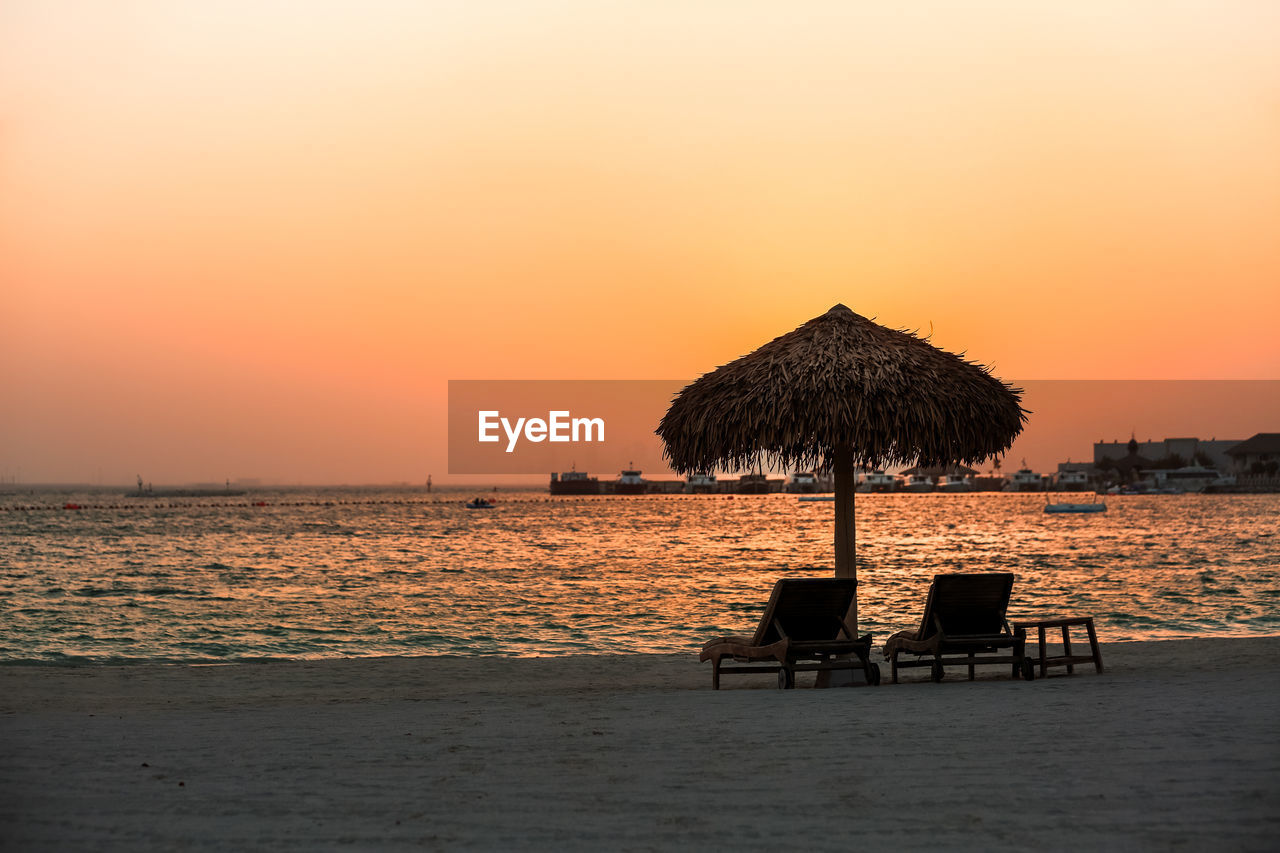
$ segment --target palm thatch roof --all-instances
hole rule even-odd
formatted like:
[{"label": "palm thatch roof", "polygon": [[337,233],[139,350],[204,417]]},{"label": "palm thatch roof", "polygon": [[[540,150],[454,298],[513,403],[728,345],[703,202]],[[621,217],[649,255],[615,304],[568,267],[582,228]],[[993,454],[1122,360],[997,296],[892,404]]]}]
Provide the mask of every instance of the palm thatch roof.
[{"label": "palm thatch roof", "polygon": [[915,463],[928,466],[978,462],[1007,450],[1027,419],[1017,390],[991,375],[986,368],[935,347],[912,333],[886,328],[838,304],[823,315],[694,381],[679,393],[657,429],[672,468],[680,472],[751,468],[762,465],[800,470],[830,470],[838,446],[855,464],[880,466]]}]

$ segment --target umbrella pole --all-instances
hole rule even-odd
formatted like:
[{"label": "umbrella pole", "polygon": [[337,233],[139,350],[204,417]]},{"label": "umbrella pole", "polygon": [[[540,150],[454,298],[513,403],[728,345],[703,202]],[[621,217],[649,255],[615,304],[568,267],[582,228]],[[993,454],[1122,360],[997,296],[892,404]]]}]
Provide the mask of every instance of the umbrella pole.
[{"label": "umbrella pole", "polygon": [[[856,481],[852,451],[847,447],[836,447],[834,460],[835,512],[834,534],[835,538],[835,576],[839,578],[856,578],[854,500]],[[857,627],[856,595],[848,618],[855,632]]]}]

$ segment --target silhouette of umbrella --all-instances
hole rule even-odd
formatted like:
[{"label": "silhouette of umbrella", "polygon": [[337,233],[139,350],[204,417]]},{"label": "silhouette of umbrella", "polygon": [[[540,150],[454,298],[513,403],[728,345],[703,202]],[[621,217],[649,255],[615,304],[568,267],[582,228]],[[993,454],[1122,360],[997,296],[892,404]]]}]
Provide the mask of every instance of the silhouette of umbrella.
[{"label": "silhouette of umbrella", "polygon": [[[835,471],[835,576],[857,578],[854,556],[854,508],[855,466],[972,464],[1009,449],[1027,417],[1020,404],[1020,392],[991,375],[988,369],[937,348],[912,333],[885,328],[839,304],[821,316],[694,381],[676,396],[656,431],[664,443],[664,455],[677,473],[747,469],[760,465],[804,470]],[[856,628],[856,602],[850,617]]]}]

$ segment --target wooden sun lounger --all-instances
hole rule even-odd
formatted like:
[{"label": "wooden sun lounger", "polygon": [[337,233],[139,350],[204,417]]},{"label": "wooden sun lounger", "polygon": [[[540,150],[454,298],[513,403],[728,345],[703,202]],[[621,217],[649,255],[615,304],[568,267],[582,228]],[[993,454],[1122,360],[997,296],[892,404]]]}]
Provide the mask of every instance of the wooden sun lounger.
[{"label": "wooden sun lounger", "polygon": [[791,578],[780,580],[775,584],[764,613],[754,635],[716,638],[704,645],[699,657],[700,661],[712,661],[712,689],[719,689],[721,674],[778,673],[779,688],[794,688],[796,672],[862,668],[868,684],[874,685],[880,682],[880,669],[869,661],[871,634],[856,638],[846,620],[856,592],[856,580],[841,578]]},{"label": "wooden sun lounger", "polygon": [[[933,682],[941,681],[945,666],[967,665],[969,679],[973,681],[975,665],[1009,665],[1014,679],[1020,675],[1030,682],[1034,677],[1033,663],[1025,654],[1026,635],[1024,629],[1011,630],[1005,616],[1014,579],[1012,573],[985,573],[981,574],[936,574],[927,597],[919,631],[896,633],[884,645],[884,655],[890,662],[893,683],[898,683],[898,668],[930,666]],[[906,654],[916,654],[915,660],[903,659]]]}]

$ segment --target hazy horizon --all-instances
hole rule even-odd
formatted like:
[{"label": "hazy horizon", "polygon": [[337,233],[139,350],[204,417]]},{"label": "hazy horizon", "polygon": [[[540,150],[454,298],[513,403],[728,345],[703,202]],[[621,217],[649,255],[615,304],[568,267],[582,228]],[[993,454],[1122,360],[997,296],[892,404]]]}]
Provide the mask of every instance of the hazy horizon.
[{"label": "hazy horizon", "polygon": [[[1025,430],[999,462],[1006,473],[1020,466],[1024,458],[1032,469],[1051,474],[1062,461],[1091,461],[1094,441],[1127,441],[1131,435],[1142,441],[1192,437],[1204,440],[1246,440],[1257,433],[1280,431],[1280,380],[1243,380],[1216,382],[1202,380],[1112,381],[1030,380],[1021,382],[1024,406],[1032,411]],[[336,481],[296,480],[242,473],[219,477],[161,478],[148,476],[146,469],[127,476],[120,473],[67,480],[18,480],[17,485],[115,485],[135,489],[137,475],[155,487],[224,487],[228,479],[232,486],[272,488],[346,486],[424,489],[429,475],[434,487],[471,488],[492,485],[534,487],[545,484],[550,473],[531,475],[501,474],[449,475],[447,465],[438,471],[427,471],[417,478],[351,479]],[[612,471],[582,466],[587,473],[604,478],[614,477],[632,462],[620,460]],[[648,479],[670,479],[676,476],[668,470],[647,468]],[[0,469],[0,487],[11,486],[16,472]],[[973,467],[986,472],[993,467],[992,459]],[[651,459],[660,452],[660,444],[654,436]],[[655,412],[654,423],[662,413]]]}]

